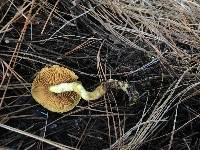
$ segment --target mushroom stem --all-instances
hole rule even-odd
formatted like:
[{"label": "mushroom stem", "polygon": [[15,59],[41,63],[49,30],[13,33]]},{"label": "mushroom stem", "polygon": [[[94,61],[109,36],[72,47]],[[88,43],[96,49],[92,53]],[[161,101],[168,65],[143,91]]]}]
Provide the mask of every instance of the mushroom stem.
[{"label": "mushroom stem", "polygon": [[50,86],[48,90],[54,93],[61,93],[66,92],[73,91],[80,95],[83,99],[88,101],[90,100],[94,100],[98,99],[104,95],[105,95],[106,91],[107,91],[107,87],[118,89],[120,89],[127,93],[128,95],[128,91],[127,90],[129,86],[127,82],[120,81],[111,79],[110,79],[106,82],[104,82],[99,85],[94,91],[90,92],[86,91],[81,82],[79,82],[63,83],[56,85]]},{"label": "mushroom stem", "polygon": [[73,82],[69,83],[62,83],[57,85],[51,86],[49,87],[49,91],[56,93],[61,93],[66,92],[73,91],[79,94],[83,99],[88,101],[90,100],[94,100],[98,99],[104,95],[105,95],[106,91],[106,89],[104,85],[102,84],[99,85],[94,91],[90,92],[86,91],[82,84],[79,82]]}]

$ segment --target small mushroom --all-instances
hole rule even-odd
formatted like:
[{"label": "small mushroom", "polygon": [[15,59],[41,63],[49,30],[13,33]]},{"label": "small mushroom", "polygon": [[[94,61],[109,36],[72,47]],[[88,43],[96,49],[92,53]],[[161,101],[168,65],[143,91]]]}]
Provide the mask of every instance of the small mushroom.
[{"label": "small mushroom", "polygon": [[58,66],[59,65],[52,65],[54,66],[44,68],[39,72],[38,73],[32,84],[31,92],[34,99],[40,104],[47,109],[53,112],[66,112],[74,108],[79,102],[81,97],[78,93],[71,91],[58,94],[49,91],[49,87],[53,85],[56,85],[65,82],[73,82],[77,80],[78,76],[72,71],[66,68]]},{"label": "small mushroom", "polygon": [[99,99],[101,97],[106,93],[107,89],[110,85],[111,88],[121,89],[126,92],[127,92],[128,85],[126,82],[122,82],[115,80],[110,79],[108,82],[104,82],[99,85],[94,91],[90,92],[86,91],[81,82],[77,81],[78,77],[74,72],[66,68],[58,66],[59,65],[54,65],[52,66],[43,68],[37,75],[32,84],[31,92],[34,99],[44,107],[49,110],[53,112],[60,112],[60,113],[69,111],[73,109],[79,102],[81,98],[88,101],[93,100]]}]

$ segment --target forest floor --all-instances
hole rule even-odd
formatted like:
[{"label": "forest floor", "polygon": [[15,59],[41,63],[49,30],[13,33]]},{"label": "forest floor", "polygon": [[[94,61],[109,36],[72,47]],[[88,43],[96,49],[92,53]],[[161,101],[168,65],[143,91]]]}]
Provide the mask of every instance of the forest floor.
[{"label": "forest floor", "polygon": [[[0,0],[0,128],[0,149],[42,149],[46,150],[63,149],[99,150],[104,149],[132,149],[137,150],[147,149],[151,150],[162,149],[195,150],[200,149],[200,62],[200,1],[196,0],[137,0],[133,1],[125,0],[59,0],[55,1],[39,0]],[[44,108],[34,100],[31,94],[31,84],[39,71],[46,66],[51,66],[55,64],[66,67],[74,71],[86,89],[90,91],[96,88],[100,82],[110,79],[114,79],[127,82],[131,88],[131,96],[120,90],[109,89],[105,96],[95,101],[89,102],[82,100],[73,110],[63,113],[57,113],[51,112]]]}]

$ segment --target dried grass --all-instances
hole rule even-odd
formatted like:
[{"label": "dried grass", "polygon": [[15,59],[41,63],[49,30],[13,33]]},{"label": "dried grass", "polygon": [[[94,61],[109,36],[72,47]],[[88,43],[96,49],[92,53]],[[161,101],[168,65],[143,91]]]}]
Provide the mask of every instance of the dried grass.
[{"label": "dried grass", "polygon": [[[200,104],[199,99],[199,75],[200,24],[200,4],[198,0],[193,1],[185,0],[138,0],[134,1],[122,0],[105,0],[71,1],[58,0],[54,2],[46,1],[25,1],[8,0],[0,2],[0,82],[0,92],[1,96],[0,103],[0,117],[1,127],[0,146],[13,149],[52,149],[56,148],[66,149],[199,149],[199,137],[199,108]],[[65,114],[56,114],[49,112],[34,102],[30,92],[31,83],[37,72],[46,65],[58,64],[65,66],[76,72],[88,89],[92,89],[102,80],[113,78],[127,81],[132,85],[133,99],[120,92],[110,90],[105,97],[93,103],[81,102],[77,108]]]}]

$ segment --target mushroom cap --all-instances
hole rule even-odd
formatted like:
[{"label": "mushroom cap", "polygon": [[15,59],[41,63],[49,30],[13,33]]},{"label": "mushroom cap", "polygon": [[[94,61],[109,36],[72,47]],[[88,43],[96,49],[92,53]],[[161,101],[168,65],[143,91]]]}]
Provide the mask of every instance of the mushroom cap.
[{"label": "mushroom cap", "polygon": [[80,96],[80,95],[75,92],[66,92],[57,94],[49,91],[49,87],[53,85],[56,85],[62,83],[68,83],[72,82],[77,81],[78,77],[74,72],[66,68],[58,66],[59,65],[54,65],[52,66],[43,68],[39,73],[38,71],[37,75],[32,84],[31,92],[34,99],[45,108],[53,112],[60,112],[60,113],[69,111],[73,109],[79,102],[81,97]]}]

